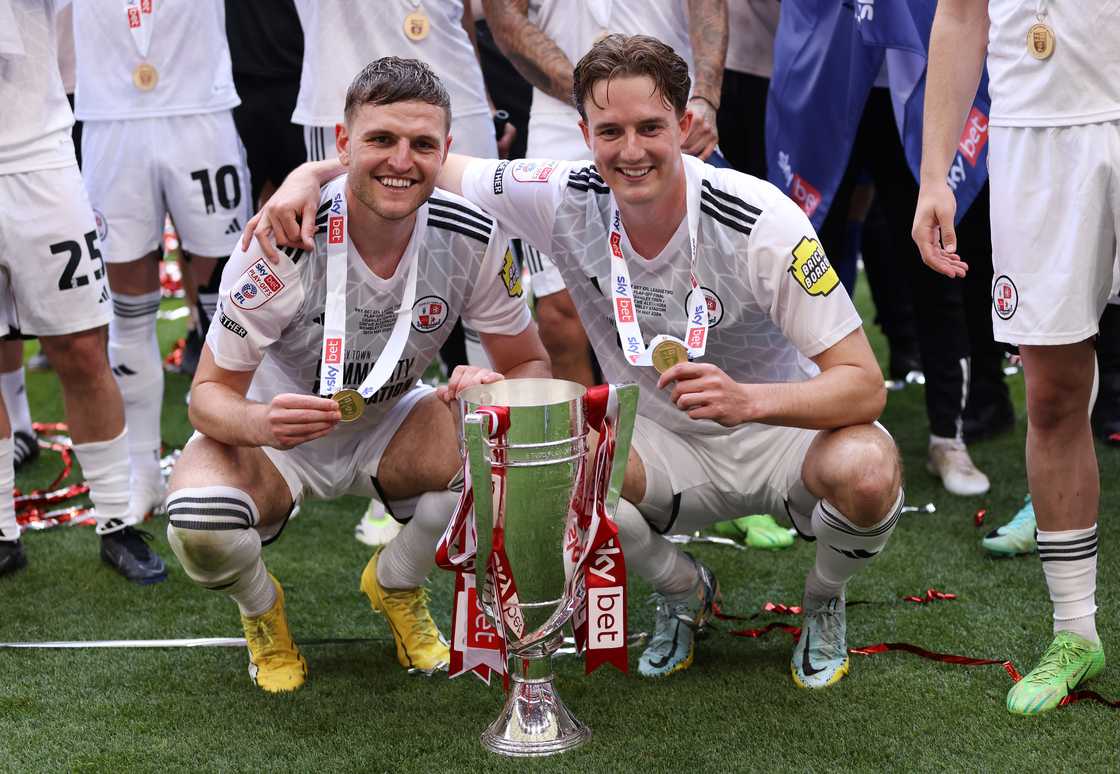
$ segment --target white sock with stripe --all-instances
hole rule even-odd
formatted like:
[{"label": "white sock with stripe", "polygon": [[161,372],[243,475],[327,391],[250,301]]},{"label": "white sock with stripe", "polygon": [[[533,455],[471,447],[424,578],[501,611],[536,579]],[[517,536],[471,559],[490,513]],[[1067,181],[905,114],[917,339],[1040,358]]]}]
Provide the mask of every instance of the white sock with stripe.
[{"label": "white sock with stripe", "polygon": [[89,496],[96,510],[97,531],[99,535],[120,530],[128,525],[127,518],[130,499],[129,455],[127,433],[123,430],[116,438],[105,441],[75,444],[73,450],[90,487]]},{"label": "white sock with stripe", "polygon": [[113,294],[113,316],[109,328],[109,352],[110,362],[124,401],[130,461],[134,478],[139,481],[159,485],[160,418],[163,395],[164,379],[161,356],[156,335],[157,314],[162,292],[158,290],[140,295]]},{"label": "white sock with stripe", "polygon": [[1096,606],[1095,601],[1098,543],[1098,530],[1096,524],[1089,528],[1058,531],[1037,531],[1037,545],[1053,607],[1053,631],[1071,631],[1094,643],[1099,642],[1095,621]]},{"label": "white sock with stripe", "polygon": [[843,597],[848,580],[882,550],[899,519],[905,494],[900,490],[898,498],[882,520],[869,527],[861,527],[854,524],[833,505],[824,500],[818,502],[812,513],[812,526],[816,541],[816,560],[805,582],[805,598],[820,602],[835,597]]},{"label": "white sock with stripe", "polygon": [[25,380],[25,372],[22,366],[13,371],[5,373],[0,373],[0,390],[9,419],[12,432],[33,433],[32,422],[29,406]]},{"label": "white sock with stripe", "polygon": [[259,523],[259,515],[253,499],[242,490],[227,485],[178,489],[167,500],[168,525],[167,532],[169,543],[188,576],[204,587],[227,593],[236,603],[245,617],[257,617],[270,610],[276,602],[276,590],[262,560],[260,535],[253,527]]}]

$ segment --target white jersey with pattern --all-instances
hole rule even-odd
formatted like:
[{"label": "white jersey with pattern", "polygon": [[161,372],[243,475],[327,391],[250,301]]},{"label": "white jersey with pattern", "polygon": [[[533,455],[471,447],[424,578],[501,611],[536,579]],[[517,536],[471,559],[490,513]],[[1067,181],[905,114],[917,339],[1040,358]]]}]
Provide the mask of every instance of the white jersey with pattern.
[{"label": "white jersey with pattern", "polygon": [[[1120,2],[1116,0],[1084,0],[1080,2],[1063,2],[1059,0],[988,0],[990,22],[987,65],[990,78],[991,126],[1041,127],[1091,124],[1120,119]],[[1055,44],[1051,56],[1044,60],[1036,59],[1027,49],[1027,32],[1038,22],[1039,11],[1043,12],[1042,22],[1054,32]]]},{"label": "white jersey with pattern", "polygon": [[54,19],[58,3],[53,0],[0,0],[0,155],[0,175],[67,167],[75,163],[75,154],[71,134],[73,119],[57,64],[57,37]]},{"label": "white jersey with pattern", "polygon": [[[304,126],[333,126],[342,121],[346,92],[354,77],[371,61],[386,56],[419,59],[429,64],[450,94],[452,119],[490,113],[480,65],[471,41],[462,25],[463,5],[462,0],[380,0],[376,3],[358,3],[351,0],[295,0],[304,34],[305,46],[298,99],[291,121]],[[428,18],[428,28],[424,37],[415,41],[405,34],[405,20],[409,15],[421,11]]]},{"label": "white jersey with pattern", "polygon": [[[508,252],[506,237],[486,214],[462,198],[437,189],[425,204],[428,225],[414,229],[411,239],[421,241],[413,319],[405,347],[389,380],[369,398],[362,417],[313,442],[326,452],[356,433],[368,432],[417,381],[432,362],[460,316],[474,329],[486,333],[517,335],[529,325],[531,317],[523,298],[515,261]],[[247,397],[266,403],[279,393],[318,394],[326,286],[326,223],[332,198],[346,188],[346,174],[323,187],[314,252],[286,249],[280,265],[269,263],[255,242],[249,251],[235,250],[223,272],[218,315],[206,338],[218,366],[232,371],[256,371]],[[351,244],[348,256],[346,334],[341,388],[357,389],[388,341],[404,292],[409,267],[400,265],[391,279],[375,276]]]},{"label": "white jersey with pattern", "polygon": [[[713,363],[739,383],[772,383],[805,381],[820,372],[810,359],[829,348],[861,325],[861,320],[829,262],[807,217],[791,200],[770,183],[730,169],[716,169],[690,156],[681,156],[689,168],[690,186],[702,184],[695,273],[708,302],[709,334],[706,353],[699,361]],[[632,367],[624,356],[615,325],[611,293],[611,267],[608,243],[611,213],[609,190],[592,163],[536,160],[500,161],[474,160],[464,172],[463,195],[491,212],[513,236],[520,237],[551,257],[560,270],[608,382],[637,382],[641,389],[639,412],[669,429],[684,433],[717,434],[727,430],[712,420],[692,420],[669,400],[670,391],[657,389],[658,373],[651,367]],[[690,290],[687,218],[659,255],[648,261],[634,252],[623,230],[622,247],[631,276],[637,318],[647,344],[658,333],[683,338],[686,324],[685,303]]]},{"label": "white jersey with pattern", "polygon": [[[139,50],[129,27],[124,0],[73,0],[76,70],[75,115],[82,121],[133,119],[216,112],[236,107],[240,101],[234,86],[225,26],[225,8],[223,0],[153,0],[152,13],[144,16],[143,24],[151,24],[151,37],[146,56]],[[156,84],[148,90],[138,89],[133,80],[135,69],[145,62],[156,69]]]},{"label": "white jersey with pattern", "polygon": [[[689,30],[687,0],[528,0],[528,19],[546,34],[564,53],[574,66],[601,36],[610,33],[630,35],[641,34],[652,36],[671,46],[686,61],[690,73],[694,72]],[[535,141],[533,131],[529,133],[528,154],[576,159],[587,153],[578,125],[579,116],[569,99],[561,101],[534,87],[530,118],[534,124],[546,123],[550,131],[538,131],[537,135],[541,142]],[[558,144],[559,134],[565,138]]]}]

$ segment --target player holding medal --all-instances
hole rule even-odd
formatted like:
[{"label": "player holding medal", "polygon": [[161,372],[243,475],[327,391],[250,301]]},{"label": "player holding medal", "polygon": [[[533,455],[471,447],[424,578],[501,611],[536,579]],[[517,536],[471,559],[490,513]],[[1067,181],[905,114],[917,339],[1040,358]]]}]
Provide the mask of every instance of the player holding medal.
[{"label": "player holding medal", "polygon": [[[304,249],[287,249],[276,266],[266,260],[259,245],[235,252],[223,274],[218,324],[211,327],[192,389],[190,417],[198,431],[177,463],[168,502],[168,539],[185,570],[198,584],[230,594],[240,608],[250,654],[250,675],[267,691],[293,690],[304,683],[307,667],[287,628],[282,587],[265,570],[260,547],[277,536],[299,498],[378,494],[405,528],[389,546],[374,554],[362,576],[361,587],[376,610],[388,616],[402,667],[430,673],[447,665],[448,650],[428,612],[422,586],[458,495],[450,489],[461,468],[453,416],[447,405],[462,387],[512,376],[548,376],[547,359],[514,274],[502,271],[507,238],[486,214],[459,197],[433,188],[451,141],[449,96],[425,64],[388,57],[369,64],[350,85],[337,151],[350,174],[324,186],[307,216],[318,224]],[[418,382],[460,315],[477,330],[497,371],[460,366],[440,393]]]},{"label": "player holding medal", "polygon": [[[643,387],[630,462],[617,517],[628,565],[651,584],[659,596],[656,631],[639,663],[641,674],[662,677],[692,664],[695,629],[709,617],[718,586],[711,572],[662,536],[667,533],[687,533],[746,512],[788,512],[801,535],[817,541],[816,561],[805,582],[805,622],[791,661],[792,676],[799,686],[817,688],[833,684],[848,672],[844,595],[847,580],[882,550],[899,517],[903,500],[897,451],[891,437],[875,421],[886,401],[882,377],[855,311],[802,211],[768,182],[681,155],[680,146],[693,121],[686,104],[690,84],[685,63],[668,46],[647,36],[610,36],[595,45],[576,67],[574,95],[594,163],[536,160],[505,162],[451,156],[439,181],[496,214],[513,233],[555,258],[609,382],[637,381]],[[267,207],[256,231],[299,240],[298,213],[322,177],[338,173],[325,162],[299,170]],[[702,293],[707,314],[696,315],[696,298]]]}]

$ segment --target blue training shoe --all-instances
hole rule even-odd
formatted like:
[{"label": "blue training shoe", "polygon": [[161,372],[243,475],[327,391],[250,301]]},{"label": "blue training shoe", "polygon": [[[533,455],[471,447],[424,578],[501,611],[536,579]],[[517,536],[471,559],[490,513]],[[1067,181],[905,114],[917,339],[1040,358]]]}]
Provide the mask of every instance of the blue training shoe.
[{"label": "blue training shoe", "polygon": [[795,684],[802,688],[817,689],[834,685],[848,673],[850,664],[846,643],[846,624],[845,601],[843,597],[834,597],[822,602],[806,602],[804,606],[803,621],[800,637],[791,657],[791,672]]},{"label": "blue training shoe", "polygon": [[1010,522],[991,531],[981,541],[982,548],[995,555],[1007,557],[1037,552],[1036,534],[1036,518],[1031,498],[1028,494],[1024,505]]},{"label": "blue training shoe", "polygon": [[693,663],[696,633],[702,629],[712,615],[714,603],[719,593],[717,580],[711,570],[698,560],[690,557],[697,567],[698,579],[695,588],[683,596],[669,597],[656,593],[651,597],[657,604],[655,631],[649,643],[639,659],[639,673],[646,677],[663,677],[688,668]]}]

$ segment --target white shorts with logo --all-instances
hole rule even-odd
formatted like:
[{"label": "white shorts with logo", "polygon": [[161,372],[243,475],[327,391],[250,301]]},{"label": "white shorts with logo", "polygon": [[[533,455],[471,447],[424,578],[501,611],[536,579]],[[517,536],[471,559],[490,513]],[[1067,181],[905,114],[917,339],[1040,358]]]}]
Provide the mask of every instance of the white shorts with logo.
[{"label": "white shorts with logo", "polygon": [[159,247],[167,213],[171,216],[184,250],[197,256],[224,257],[231,253],[251,212],[251,189],[243,149],[229,110],[210,113],[115,121],[89,121],[84,124],[82,141],[83,174],[105,246],[106,260],[115,263],[134,261]]},{"label": "white shorts with logo", "polygon": [[98,237],[93,215],[77,165],[55,169],[0,175],[0,335],[11,333],[42,336],[66,335],[107,325],[112,315],[101,243]]},{"label": "white shorts with logo", "polygon": [[647,482],[645,496],[638,508],[655,529],[663,534],[692,532],[721,521],[755,513],[786,514],[787,508],[803,516],[809,515],[817,501],[802,484],[802,466],[809,447],[820,431],[796,428],[756,425],[732,430],[716,435],[685,435],[674,432],[640,415],[636,421],[632,446],[643,462]]},{"label": "white shorts with logo", "polygon": [[1117,251],[1120,221],[1120,121],[1078,126],[1035,128],[991,127],[989,158],[994,279],[992,291],[994,336],[1000,342],[1031,345],[1058,345],[1079,342],[1095,335],[1107,300],[1117,291]]}]

